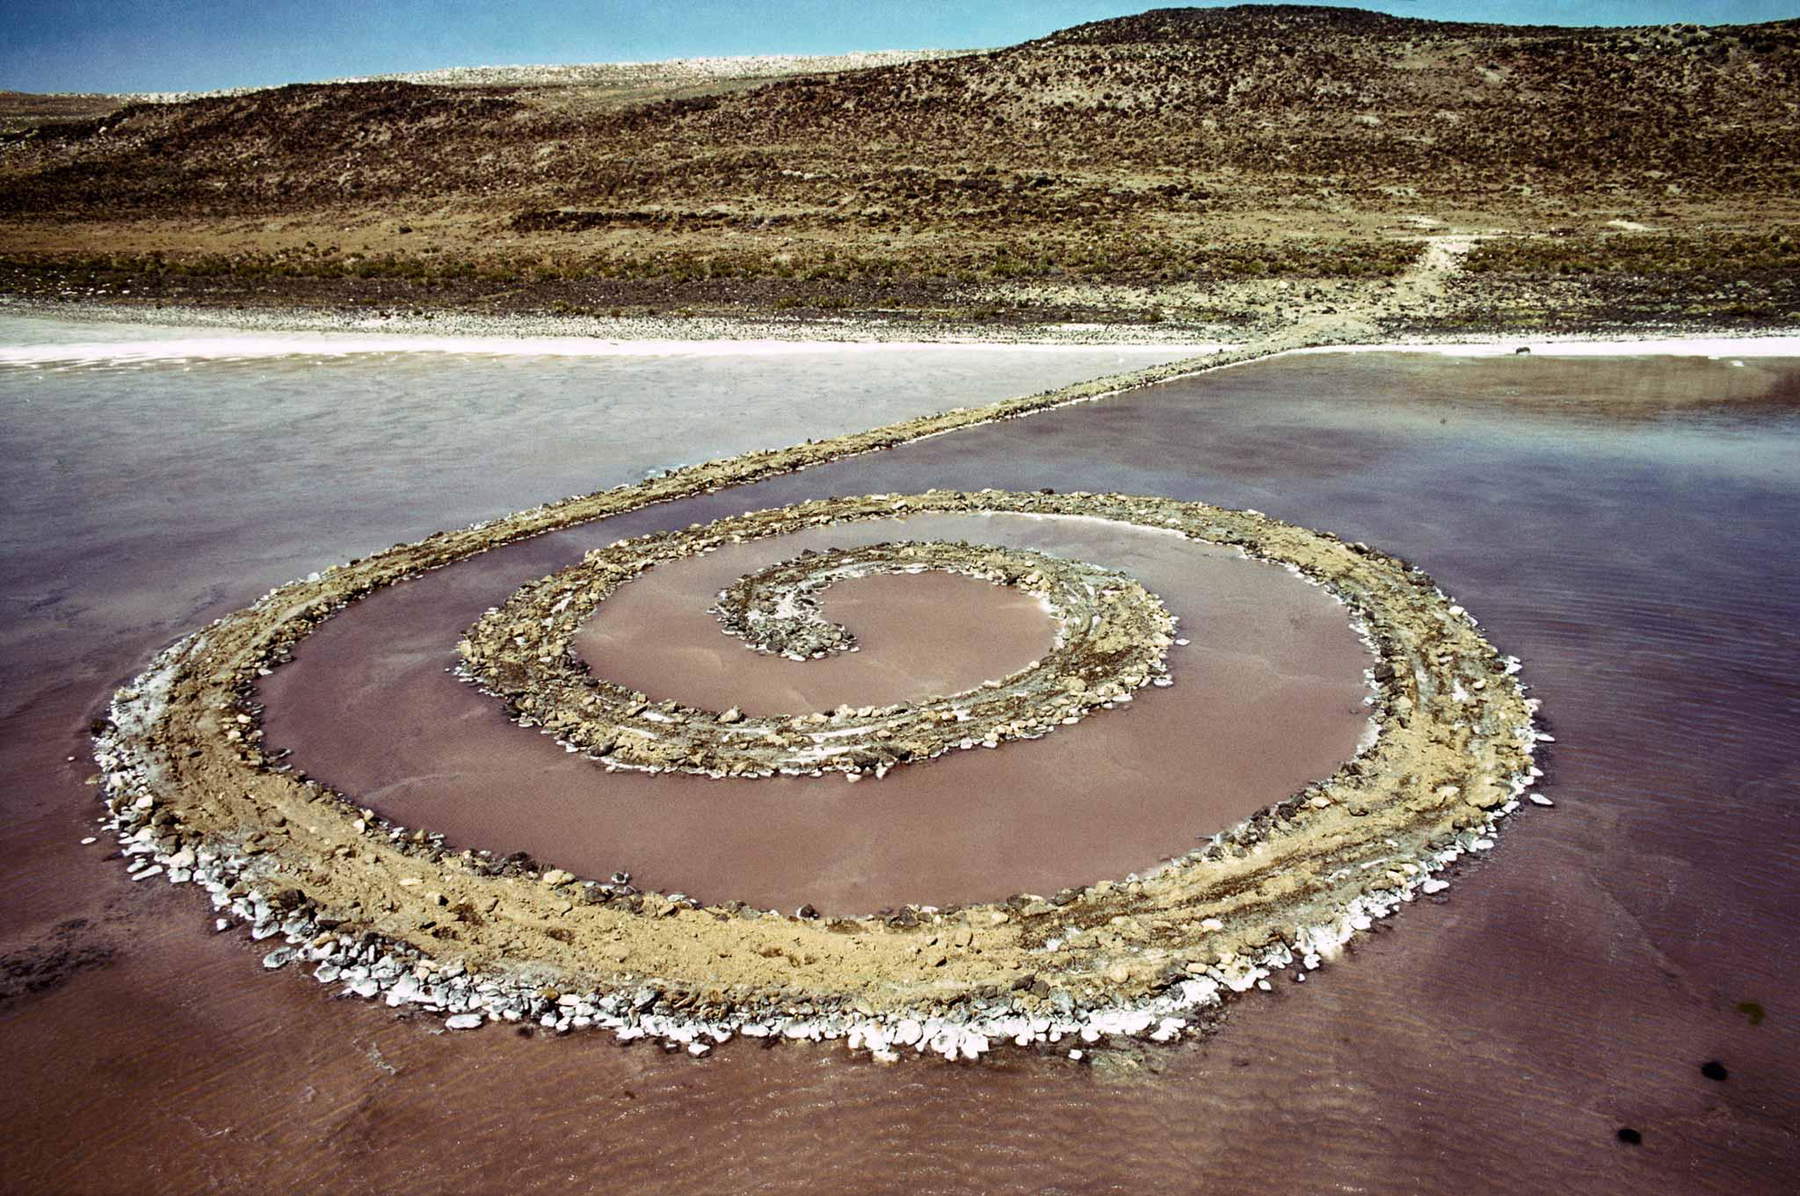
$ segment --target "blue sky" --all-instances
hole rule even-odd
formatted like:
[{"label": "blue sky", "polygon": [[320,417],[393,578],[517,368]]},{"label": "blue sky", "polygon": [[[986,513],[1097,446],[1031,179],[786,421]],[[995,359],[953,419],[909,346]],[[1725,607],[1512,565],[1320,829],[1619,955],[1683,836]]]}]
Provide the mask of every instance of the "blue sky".
[{"label": "blue sky", "polygon": [[[1071,25],[1161,6],[1154,0],[1117,4],[1083,0],[793,0],[510,0],[3,0],[0,4],[0,88],[29,91],[183,90],[258,85],[459,65],[640,60],[700,55],[842,52],[846,50],[1006,45]],[[1387,0],[1362,6],[1422,18],[1551,24],[1741,23],[1800,17],[1800,0]]]}]

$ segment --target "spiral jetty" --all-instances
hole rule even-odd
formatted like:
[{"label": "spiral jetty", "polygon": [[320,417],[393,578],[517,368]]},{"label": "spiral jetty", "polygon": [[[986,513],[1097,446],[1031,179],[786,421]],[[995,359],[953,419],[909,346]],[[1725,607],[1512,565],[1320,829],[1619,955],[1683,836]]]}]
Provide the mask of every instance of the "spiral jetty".
[{"label": "spiral jetty", "polygon": [[[439,834],[398,826],[265,752],[254,686],[316,625],[364,594],[524,537],[1103,392],[1092,385],[694,467],[385,550],[287,584],[169,647],[116,696],[95,737],[103,800],[133,876],[200,885],[211,896],[221,930],[242,921],[256,940],[280,939],[263,964],[300,966],[345,992],[441,1014],[451,1030],[503,1022],[661,1040],[700,1055],[732,1037],[838,1039],[887,1061],[906,1052],[972,1059],[1004,1043],[1070,1050],[1122,1036],[1167,1042],[1207,1027],[1223,1002],[1291,966],[1302,977],[1379,918],[1446,883],[1431,875],[1461,855],[1490,849],[1495,821],[1518,807],[1536,777],[1534,701],[1470,616],[1416,567],[1380,551],[1245,510],[1119,494],[936,491],[821,499],[613,545],[571,570],[530,586],[474,629],[464,648],[470,678],[509,698],[512,710],[605,761],[748,776],[800,767],[857,773],[913,764],[973,736],[923,738],[931,705],[851,715],[835,753],[818,754],[806,727],[786,736],[788,756],[722,751],[762,733],[732,711],[678,716],[680,751],[620,754],[629,714],[582,705],[600,683],[573,674],[562,636],[638,562],[803,527],[932,513],[993,512],[1096,518],[1169,531],[1283,565],[1338,597],[1378,658],[1371,672],[1373,737],[1337,771],[1152,870],[1056,892],[965,906],[916,906],[859,917],[822,917],[636,890],[626,873],[590,880],[519,857],[448,848]],[[983,738],[1035,736],[1056,721],[1128,699],[1133,685],[1158,680],[1172,620],[1135,582],[1076,563],[1044,565],[975,546],[889,546],[795,568],[780,591],[797,600],[819,568],[963,564],[1067,599],[1070,622],[1107,591],[1123,597],[1107,639],[1060,638],[1073,652],[978,725]],[[502,634],[523,612],[569,599],[533,652],[500,652]],[[763,648],[831,648],[795,602]],[[756,601],[727,590],[720,609],[747,630]]]}]

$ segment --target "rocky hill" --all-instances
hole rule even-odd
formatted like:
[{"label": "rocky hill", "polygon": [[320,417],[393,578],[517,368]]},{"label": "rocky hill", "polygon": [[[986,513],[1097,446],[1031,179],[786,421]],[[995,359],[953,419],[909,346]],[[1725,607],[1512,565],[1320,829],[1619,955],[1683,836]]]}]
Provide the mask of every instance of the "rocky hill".
[{"label": "rocky hill", "polygon": [[[326,80],[330,83],[405,82],[438,86],[555,89],[560,102],[592,108],[622,107],[747,88],[789,76],[826,74],[977,53],[973,50],[889,50],[830,55],[760,55],[692,58],[637,62],[472,66]],[[106,116],[129,104],[176,103],[249,94],[268,88],[237,87],[210,91],[34,94],[0,89],[0,133],[19,133],[42,124]]]},{"label": "rocky hill", "polygon": [[751,88],[625,106],[593,104],[558,86],[430,86],[392,81],[291,87],[171,105],[132,105],[99,118],[43,125],[0,140],[0,247],[66,253],[84,244],[79,228],[109,227],[115,248],[300,255],[306,241],[401,264],[394,269],[530,259],[617,280],[686,272],[773,279],[850,275],[1177,281],[1240,272],[1396,269],[1387,241],[1410,227],[1596,232],[1621,223],[1732,228],[1795,221],[1800,171],[1800,20],[1737,27],[1553,28],[1430,22],[1343,8],[1261,5],[1160,11],[1084,25],[998,51],[786,79]]}]

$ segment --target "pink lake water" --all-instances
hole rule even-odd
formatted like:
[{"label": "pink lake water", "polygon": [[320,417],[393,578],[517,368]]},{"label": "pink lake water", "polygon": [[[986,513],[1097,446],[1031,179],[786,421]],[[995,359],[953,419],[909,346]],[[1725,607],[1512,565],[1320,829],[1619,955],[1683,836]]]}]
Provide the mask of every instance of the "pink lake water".
[{"label": "pink lake water", "polygon": [[[0,802],[0,1042],[3,1187],[25,1191],[563,1191],[575,1185],[689,1191],[1209,1191],[1784,1192],[1800,1166],[1800,1050],[1796,811],[1800,657],[1800,363],[1794,360],[1459,358],[1406,354],[1292,356],[959,434],[614,521],[608,538],[823,494],[961,486],[1120,490],[1243,505],[1399,552],[1431,571],[1524,666],[1555,735],[1545,790],[1559,804],[1512,819],[1495,851],[1320,973],[1239,1003],[1215,1036],[1106,1067],[1032,1055],[884,1068],[830,1046],[731,1044],[703,1061],[593,1036],[454,1035],[258,964],[261,946],[210,931],[205,900],[189,888],[129,881],[94,833],[84,726],[110,691],[170,639],[300,573],[392,542],[596,485],[727,446],[746,421],[642,422],[633,404],[681,391],[707,399],[748,386],[861,427],[869,395],[944,407],[1040,388],[1041,359],[936,372],[924,356],[876,376],[823,354],[804,363],[666,362],[636,377],[628,367],[424,357],[0,368],[1,601]],[[574,536],[535,541],[507,578],[433,574],[477,610],[580,550]],[[1147,702],[1064,730],[1083,734],[1146,719]],[[377,722],[361,729],[371,757],[410,729]],[[1048,739],[966,756],[999,760],[1052,748]],[[755,431],[797,440],[778,419]]]},{"label": "pink lake water", "polygon": [[[456,639],[484,607],[529,577],[549,546],[540,541],[494,552],[369,599],[325,624],[262,686],[269,745],[293,750],[294,766],[364,800],[402,824],[443,830],[455,844],[518,851],[592,878],[625,869],[639,886],[789,910],[807,902],[830,913],[999,900],[1018,892],[1048,892],[1148,868],[1332,771],[1353,754],[1367,724],[1365,669],[1373,662],[1333,598],[1276,567],[1166,533],[1078,519],[980,515],[881,520],[773,538],[654,568],[603,604],[576,643],[597,674],[660,696],[712,706],[800,711],[875,704],[967,688],[1027,666],[1052,642],[1049,616],[1031,596],[969,579],[931,575],[858,581],[841,612],[870,615],[859,652],[799,663],[756,653],[722,632],[708,610],[718,590],[743,573],[806,550],[898,539],[946,539],[1015,545],[1125,569],[1163,598],[1190,642],[1170,649],[1174,686],[1141,690],[1132,702],[1032,741],[957,752],[852,785],[838,775],[750,780],[611,772],[506,719],[498,703],[450,675]],[[555,546],[568,564],[605,524]],[[869,606],[872,584],[910,597],[883,610]],[[953,595],[960,609],[941,619],[939,600]]]}]

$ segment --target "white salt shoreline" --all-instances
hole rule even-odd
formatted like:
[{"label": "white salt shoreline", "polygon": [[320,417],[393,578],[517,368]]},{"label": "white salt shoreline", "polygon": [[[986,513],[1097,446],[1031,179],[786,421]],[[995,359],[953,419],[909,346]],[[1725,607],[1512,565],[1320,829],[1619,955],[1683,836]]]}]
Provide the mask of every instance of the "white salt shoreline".
[{"label": "white salt shoreline", "polygon": [[1556,339],[1493,338],[1475,341],[1442,342],[1425,340],[1353,345],[1330,345],[1291,350],[1303,354],[1333,353],[1406,352],[1453,356],[1489,357],[1511,355],[1527,350],[1533,355],[1571,357],[1620,356],[1699,356],[1719,358],[1800,356],[1800,336],[1773,334],[1729,337],[1705,335],[1594,339]]},{"label": "white salt shoreline", "polygon": [[338,357],[363,354],[436,353],[478,356],[639,357],[798,356],[823,353],[883,354],[952,348],[975,351],[1091,352],[1101,348],[1135,356],[1204,355],[1234,347],[1216,343],[1132,345],[1087,344],[1076,342],[931,341],[679,340],[572,337],[417,335],[373,332],[342,334],[246,333],[237,335],[49,344],[0,345],[0,365],[106,364],[216,360],[249,360],[296,356]]},{"label": "white salt shoreline", "polygon": [[[463,311],[363,314],[304,308],[129,307],[95,302],[46,303],[0,295],[0,364],[49,365],[421,352],[506,357],[795,356],[847,348],[863,352],[945,348],[1109,349],[1205,357],[1243,355],[1244,362],[1292,353],[1406,352],[1475,357],[1503,356],[1524,349],[1542,356],[1611,356],[1800,357],[1800,337],[1789,325],[1725,331],[1698,321],[1684,327],[1644,328],[1644,335],[1485,333],[1456,339],[1419,336],[1387,341],[1284,346],[1284,335],[1226,325],[1137,325],[1049,324],[996,326],[879,318],[589,317],[514,313],[493,315]],[[32,336],[30,324],[94,325],[96,336],[78,340]],[[1197,370],[1229,364],[1196,360]]]},{"label": "white salt shoreline", "polygon": [[[596,321],[562,317],[482,316],[465,313],[351,318],[296,309],[278,313],[172,308],[140,310],[81,304],[49,306],[0,301],[0,365],[37,366],[266,359],[295,356],[332,357],[385,353],[435,353],[477,356],[567,358],[793,356],[847,351],[876,355],[930,349],[1089,351],[1104,349],[1135,355],[1208,357],[1239,354],[1279,338],[1258,335],[1231,340],[1216,337],[1225,328],[1153,329],[1066,325],[1010,327],[947,326],[936,328],[862,320],[769,322],[720,319],[621,318],[600,323],[610,335],[594,335]],[[1522,353],[1555,357],[1678,356],[1733,358],[1800,357],[1800,336],[1778,328],[1726,335],[1696,327],[1689,331],[1639,337],[1523,336],[1499,334],[1456,340],[1418,337],[1389,341],[1270,348],[1246,361],[1295,353],[1425,353],[1448,357],[1492,357]],[[67,340],[37,334],[38,322],[96,326],[93,339]]]},{"label": "white salt shoreline", "polygon": [[[373,332],[335,334],[246,332],[205,337],[13,345],[0,345],[0,365],[30,366],[271,359],[296,356],[327,357],[390,353],[433,353],[502,357],[641,357],[800,356],[823,353],[893,354],[931,349],[1081,351],[1108,349],[1131,355],[1182,352],[1198,358],[1243,348],[1230,343],[1088,344],[1075,341],[996,341],[686,340],[467,335],[420,335]],[[1715,358],[1800,357],[1800,336],[1771,335],[1747,337],[1663,337],[1642,339],[1573,340],[1409,341],[1313,346],[1275,352],[1267,355],[1351,353],[1424,353],[1447,357],[1495,357],[1523,353],[1561,357],[1636,356],[1691,356]]]}]

